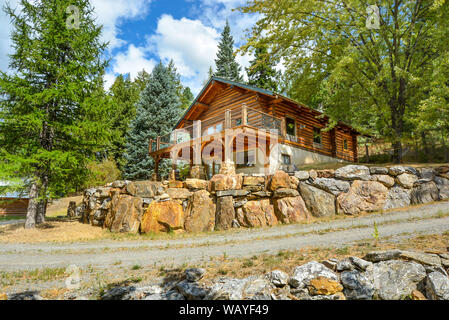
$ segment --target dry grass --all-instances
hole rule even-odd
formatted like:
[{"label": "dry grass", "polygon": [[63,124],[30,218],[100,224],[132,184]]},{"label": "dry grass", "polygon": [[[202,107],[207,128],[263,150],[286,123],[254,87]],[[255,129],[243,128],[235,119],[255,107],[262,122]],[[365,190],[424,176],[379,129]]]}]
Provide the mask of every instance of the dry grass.
[{"label": "dry grass", "polygon": [[[352,165],[355,163],[349,163],[345,162],[343,163],[334,163],[312,164],[308,164],[298,167],[298,170],[326,170],[331,169],[335,170],[348,165]],[[401,166],[408,166],[416,168],[434,168],[446,165],[449,165],[446,163],[402,163]],[[399,164],[389,163],[356,163],[357,165],[361,165],[369,167],[385,167],[389,168],[390,167],[396,166]]]},{"label": "dry grass", "polygon": [[71,197],[68,197],[55,200],[49,206],[48,204],[46,216],[49,217],[67,216],[67,210],[68,206],[71,201],[76,201],[77,205],[81,204],[82,200],[83,200],[83,196],[75,196]]},{"label": "dry grass", "polygon": [[82,224],[77,221],[61,220],[54,219],[47,222],[34,229],[25,229],[23,224],[0,227],[0,243],[30,243],[53,242],[69,242],[105,239],[108,238],[109,232],[98,227],[94,227],[86,224]]}]

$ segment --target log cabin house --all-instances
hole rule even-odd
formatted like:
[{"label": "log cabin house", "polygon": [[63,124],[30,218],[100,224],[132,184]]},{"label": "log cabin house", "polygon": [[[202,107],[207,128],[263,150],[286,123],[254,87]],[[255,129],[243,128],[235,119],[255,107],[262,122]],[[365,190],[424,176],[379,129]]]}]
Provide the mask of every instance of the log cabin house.
[{"label": "log cabin house", "polygon": [[[357,162],[357,137],[361,134],[347,124],[339,123],[331,131],[322,131],[328,125],[328,118],[317,111],[277,93],[217,77],[212,77],[176,125],[173,131],[150,142],[149,154],[155,159],[157,176],[160,159],[171,158],[175,170],[178,159],[190,162],[192,173],[194,168],[199,168],[200,177],[210,177],[220,171],[220,167],[225,163],[236,164],[236,173],[261,174],[268,174],[278,169],[293,171],[297,167],[306,164],[340,162]],[[196,172],[193,177],[199,177]]]},{"label": "log cabin house", "polygon": [[[29,199],[27,195],[16,192],[0,194],[0,216],[5,215],[26,215],[29,201]],[[0,186],[6,186],[8,182],[0,181]]]}]

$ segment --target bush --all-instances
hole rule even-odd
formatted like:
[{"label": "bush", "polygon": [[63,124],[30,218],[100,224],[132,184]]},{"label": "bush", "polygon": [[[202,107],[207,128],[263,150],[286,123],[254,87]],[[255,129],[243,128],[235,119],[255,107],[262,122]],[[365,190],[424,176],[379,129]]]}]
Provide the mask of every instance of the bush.
[{"label": "bush", "polygon": [[98,186],[102,186],[104,185],[120,179],[121,177],[121,173],[115,161],[114,160],[106,159],[101,162],[93,161],[88,164],[89,176],[85,183],[84,188],[89,188]]}]

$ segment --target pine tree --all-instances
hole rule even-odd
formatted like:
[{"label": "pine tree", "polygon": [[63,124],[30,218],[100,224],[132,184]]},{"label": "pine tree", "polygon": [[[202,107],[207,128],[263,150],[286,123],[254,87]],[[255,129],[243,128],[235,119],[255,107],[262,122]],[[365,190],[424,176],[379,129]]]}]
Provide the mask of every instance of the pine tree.
[{"label": "pine tree", "polygon": [[[30,228],[45,221],[47,200],[74,191],[87,176],[86,162],[108,141],[109,116],[109,106],[106,102],[102,78],[107,62],[102,59],[106,44],[100,42],[101,27],[96,26],[92,8],[87,0],[41,0],[32,2],[21,0],[22,12],[17,12],[8,4],[4,9],[13,24],[12,40],[14,51],[10,58],[10,72],[0,72],[0,94],[3,98],[0,102],[0,178],[11,180],[24,179],[28,188],[30,199],[25,227]],[[80,11],[78,16],[75,11],[71,11],[69,5],[74,5]]]},{"label": "pine tree", "polygon": [[276,92],[278,91],[278,87],[277,80],[279,77],[279,72],[275,70],[276,62],[271,60],[266,47],[262,46],[255,49],[255,56],[254,60],[250,61],[250,67],[246,69],[248,77],[248,84],[251,85]]},{"label": "pine tree", "polygon": [[120,170],[122,170],[125,161],[123,157],[125,150],[125,144],[126,142],[125,137],[129,127],[131,120],[135,118],[136,110],[136,104],[139,99],[142,85],[136,81],[132,82],[129,74],[127,75],[120,75],[116,77],[116,79],[110,89],[111,104],[113,111],[111,115],[112,123],[112,131],[113,135],[112,142],[113,148],[112,155]]},{"label": "pine tree", "polygon": [[241,71],[241,66],[236,62],[234,54],[234,42],[233,38],[231,34],[231,31],[228,20],[226,24],[221,36],[220,42],[218,48],[217,59],[215,59],[216,69],[215,76],[225,78],[233,81],[237,81],[241,82],[243,79],[240,73]]},{"label": "pine tree", "polygon": [[194,97],[189,87],[185,87],[183,90],[181,98],[181,111],[183,112],[190,106],[194,99]]},{"label": "pine tree", "polygon": [[[126,152],[125,157],[127,161],[125,168],[125,178],[135,180],[145,180],[150,178],[154,171],[154,161],[148,154],[150,140],[170,133],[179,119],[179,110],[181,103],[177,91],[177,87],[170,69],[159,63],[151,73],[148,85],[141,93],[137,106],[136,116],[131,122],[130,129],[127,135]],[[160,171],[162,175],[169,173],[169,165],[167,161],[163,161],[160,165]]]}]

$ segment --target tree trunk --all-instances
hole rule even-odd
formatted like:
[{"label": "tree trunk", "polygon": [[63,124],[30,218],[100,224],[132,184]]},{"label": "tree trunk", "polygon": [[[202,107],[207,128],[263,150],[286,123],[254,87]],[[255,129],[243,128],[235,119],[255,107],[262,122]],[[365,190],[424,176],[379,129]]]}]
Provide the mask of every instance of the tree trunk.
[{"label": "tree trunk", "polygon": [[366,157],[366,163],[369,163],[370,162],[370,158],[368,145],[366,141],[365,143]]},{"label": "tree trunk", "polygon": [[43,182],[40,189],[40,199],[37,205],[36,218],[36,223],[37,225],[45,223],[45,219],[47,204],[47,197],[48,181],[48,177],[46,173],[43,173],[41,177],[41,181]]},{"label": "tree trunk", "polygon": [[429,150],[427,142],[426,134],[423,130],[423,132],[421,132],[421,138],[424,151],[425,155],[425,159],[427,160],[429,155]]},{"label": "tree trunk", "polygon": [[30,189],[29,196],[29,204],[28,206],[26,219],[25,226],[26,229],[30,229],[35,227],[36,223],[36,219],[38,203],[37,199],[38,197],[38,186],[36,182],[33,182]]}]

